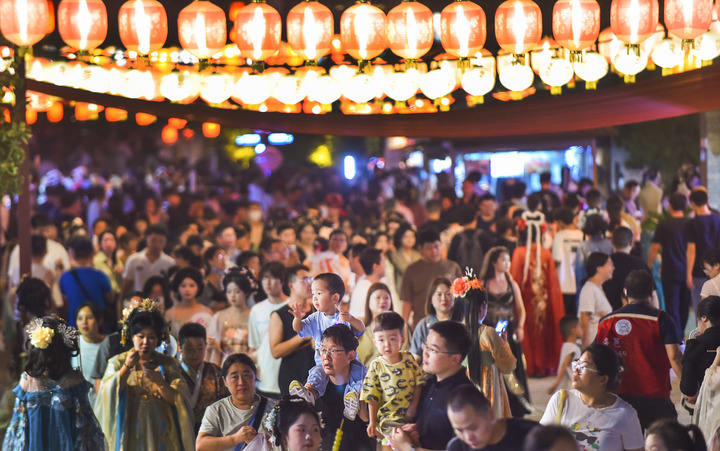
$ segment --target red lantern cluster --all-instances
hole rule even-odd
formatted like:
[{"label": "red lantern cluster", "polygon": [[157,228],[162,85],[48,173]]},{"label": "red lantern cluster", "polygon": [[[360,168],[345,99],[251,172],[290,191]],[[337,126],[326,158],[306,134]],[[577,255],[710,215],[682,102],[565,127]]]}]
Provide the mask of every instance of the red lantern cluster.
[{"label": "red lantern cluster", "polygon": [[657,0],[613,0],[611,4],[610,18],[611,20],[611,29],[618,39],[627,44],[636,45],[641,43],[656,32],[658,23],[659,7]]},{"label": "red lantern cluster", "polygon": [[234,29],[235,33],[235,42],[243,57],[256,61],[263,61],[277,52],[280,46],[282,27],[280,14],[272,7],[263,2],[252,3],[240,9],[237,15]]},{"label": "red lantern cluster", "polygon": [[507,0],[498,7],[495,16],[495,31],[497,41],[501,48],[509,52],[517,55],[526,53],[538,45],[542,35],[542,16],[541,11],[537,4],[530,0]]},{"label": "red lantern cluster", "polygon": [[141,55],[147,55],[162,48],[167,38],[168,31],[167,14],[161,3],[155,0],[129,0],[121,6],[118,18],[118,24],[120,37],[123,44],[128,50],[133,51]]},{"label": "red lantern cluster", "polygon": [[357,60],[369,60],[381,54],[387,46],[386,29],[386,17],[383,11],[367,2],[359,2],[344,11],[340,20],[342,48],[350,55]]},{"label": "red lantern cluster", "polygon": [[485,11],[479,6],[469,0],[456,1],[445,7],[441,13],[441,43],[445,51],[460,58],[467,58],[474,55],[482,49],[485,43],[487,34]]},{"label": "red lantern cluster", "polygon": [[303,1],[291,9],[287,16],[287,27],[288,43],[294,52],[306,60],[315,61],[330,52],[334,33],[334,23],[332,12],[327,7],[316,1]]},{"label": "red lantern cluster", "polygon": [[102,0],[62,0],[58,7],[58,30],[64,42],[78,50],[91,50],[100,46],[107,36],[108,27],[107,10]]},{"label": "red lantern cluster", "polygon": [[552,20],[553,34],[556,41],[565,48],[573,52],[579,52],[586,49],[595,43],[598,37],[600,30],[600,7],[596,0],[559,0],[554,4]]},{"label": "red lantern cluster", "polygon": [[428,52],[432,46],[434,37],[433,22],[433,15],[431,9],[416,1],[404,1],[390,11],[387,16],[387,30],[388,44],[391,51],[402,58],[413,60],[420,58]]},{"label": "red lantern cluster", "polygon": [[0,31],[7,40],[19,46],[31,46],[40,41],[45,35],[49,27],[49,10],[46,0],[2,0],[0,3]]},{"label": "red lantern cluster", "polygon": [[227,40],[227,33],[225,13],[221,8],[208,1],[200,0],[193,2],[182,10],[178,16],[178,36],[180,44],[183,48],[201,60],[210,58],[223,49]]},{"label": "red lantern cluster", "polygon": [[694,39],[708,30],[712,19],[713,0],[665,0],[664,7],[664,21],[669,33],[685,41],[689,41]]}]

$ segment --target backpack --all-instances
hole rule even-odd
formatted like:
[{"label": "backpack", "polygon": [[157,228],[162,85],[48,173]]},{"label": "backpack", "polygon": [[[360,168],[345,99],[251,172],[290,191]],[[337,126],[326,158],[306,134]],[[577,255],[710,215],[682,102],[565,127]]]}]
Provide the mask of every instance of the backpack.
[{"label": "backpack", "polygon": [[485,250],[481,243],[481,238],[484,232],[480,229],[464,230],[457,234],[455,239],[459,240],[458,246],[456,251],[455,260],[464,272],[466,268],[471,268],[477,276],[482,268]]}]

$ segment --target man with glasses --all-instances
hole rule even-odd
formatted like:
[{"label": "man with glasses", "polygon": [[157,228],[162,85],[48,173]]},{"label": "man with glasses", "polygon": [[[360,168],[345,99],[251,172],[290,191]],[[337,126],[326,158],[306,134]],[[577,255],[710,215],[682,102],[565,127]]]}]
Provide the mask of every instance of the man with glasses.
[{"label": "man with glasses", "polygon": [[447,413],[447,407],[450,394],[456,387],[471,383],[462,364],[471,346],[471,336],[464,325],[454,321],[442,321],[432,324],[423,348],[422,366],[424,371],[430,375],[423,388],[418,407],[416,422],[394,429],[390,439],[393,449],[401,451],[445,450],[449,442],[455,435]]},{"label": "man with glasses", "polygon": [[[344,398],[345,388],[350,378],[350,365],[363,365],[355,359],[358,341],[349,327],[343,324],[337,324],[326,329],[322,334],[319,352],[323,369],[329,379],[326,389],[325,394],[316,400],[316,406],[321,413],[325,424],[322,449],[332,449],[337,430],[342,426],[342,440],[338,451],[375,451],[376,447],[375,439],[367,437],[368,410],[366,404],[362,402],[354,420],[350,420],[343,415],[345,410],[354,410],[355,406],[346,405],[348,400]],[[367,371],[363,368],[363,374]]]},{"label": "man with glasses", "polygon": [[646,429],[656,420],[662,418],[677,418],[677,412],[670,398],[670,367],[678,375],[682,374],[682,353],[679,346],[682,341],[673,319],[665,312],[653,307],[651,303],[654,290],[654,282],[652,277],[646,270],[633,270],[625,280],[625,293],[628,300],[628,304],[608,315],[599,323],[596,342],[607,345],[623,358],[625,365],[623,375],[615,393],[634,407],[637,412],[642,428]]}]

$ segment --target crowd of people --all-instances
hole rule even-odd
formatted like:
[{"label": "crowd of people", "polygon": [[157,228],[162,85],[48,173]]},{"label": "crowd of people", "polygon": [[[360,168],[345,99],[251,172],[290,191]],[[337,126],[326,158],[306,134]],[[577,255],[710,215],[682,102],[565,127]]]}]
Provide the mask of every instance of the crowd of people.
[{"label": "crowd of people", "polygon": [[[713,325],[720,324],[720,215],[710,208],[710,197],[704,187],[683,185],[664,196],[655,173],[649,173],[642,187],[629,181],[621,193],[605,198],[587,179],[577,184],[577,192],[563,192],[542,173],[540,191],[527,195],[523,182],[506,183],[499,197],[481,190],[472,176],[462,182],[462,196],[440,189],[422,203],[417,189],[398,174],[376,177],[364,192],[331,190],[332,179],[305,192],[296,185],[267,191],[253,182],[244,196],[230,189],[204,196],[154,182],[144,188],[97,185],[72,191],[59,186],[45,187],[46,202],[33,208],[30,274],[19,274],[19,250],[8,233],[4,256],[3,349],[10,355],[17,385],[2,395],[0,426],[6,429],[3,449],[355,450],[720,450],[720,405],[715,396],[720,387],[720,334]],[[550,399],[539,423],[522,418],[533,412],[528,377],[553,377]],[[671,371],[679,378],[684,407],[692,413],[692,425],[681,425],[670,395]],[[688,318],[696,317],[697,327],[687,327]]]}]

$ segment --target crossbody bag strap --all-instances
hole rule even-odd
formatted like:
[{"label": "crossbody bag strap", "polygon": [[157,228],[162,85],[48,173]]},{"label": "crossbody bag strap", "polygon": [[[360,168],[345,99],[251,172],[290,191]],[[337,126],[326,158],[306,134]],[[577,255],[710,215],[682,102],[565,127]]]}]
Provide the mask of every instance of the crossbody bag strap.
[{"label": "crossbody bag strap", "polygon": [[77,273],[76,268],[72,268],[70,271],[81,291],[88,301],[92,302],[96,302],[95,301],[85,288],[82,283]]}]

